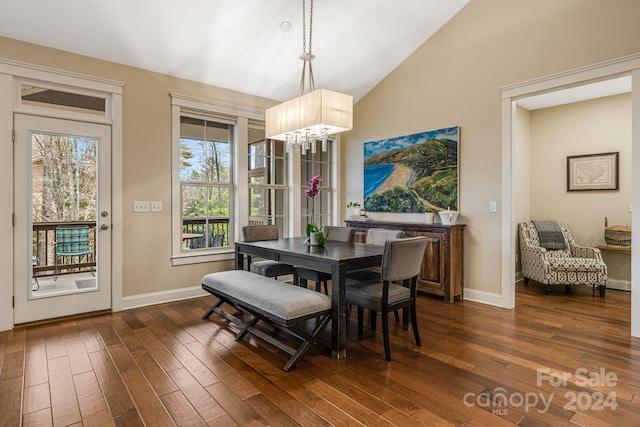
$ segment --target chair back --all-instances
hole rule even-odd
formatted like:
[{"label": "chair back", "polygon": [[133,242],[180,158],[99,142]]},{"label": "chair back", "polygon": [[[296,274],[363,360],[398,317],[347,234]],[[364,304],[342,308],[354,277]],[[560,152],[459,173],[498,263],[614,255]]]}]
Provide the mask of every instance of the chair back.
[{"label": "chair back", "polygon": [[400,238],[404,237],[404,231],[402,230],[387,229],[377,228],[370,228],[367,232],[366,239],[366,243],[374,245],[384,246],[387,239]]},{"label": "chair back", "polygon": [[[540,247],[541,245],[539,234],[535,226],[533,221],[527,221],[519,224],[520,243],[521,251],[523,247]],[[571,255],[571,247],[576,245],[572,237],[567,224],[563,222],[558,222],[558,224],[565,240],[566,247],[567,248],[553,251],[554,256],[567,256]]]},{"label": "chair back", "polygon": [[355,228],[351,227],[325,226],[326,240],[331,241],[336,241],[352,243],[354,238],[355,232]]},{"label": "chair back", "polygon": [[417,276],[420,271],[424,254],[428,241],[426,237],[422,236],[407,238],[394,238],[386,241],[382,261],[382,279],[389,282],[406,280]]},{"label": "chair back", "polygon": [[274,240],[278,240],[278,230],[277,225],[251,225],[245,226],[242,229],[244,241],[250,242],[257,241]]},{"label": "chair back", "polygon": [[219,233],[214,235],[212,239],[212,246],[215,247],[219,247],[223,246],[224,239],[225,235],[225,232],[221,232]]},{"label": "chair back", "polygon": [[56,256],[75,256],[88,254],[92,253],[90,238],[90,230],[88,226],[60,226],[55,229],[56,240]]}]

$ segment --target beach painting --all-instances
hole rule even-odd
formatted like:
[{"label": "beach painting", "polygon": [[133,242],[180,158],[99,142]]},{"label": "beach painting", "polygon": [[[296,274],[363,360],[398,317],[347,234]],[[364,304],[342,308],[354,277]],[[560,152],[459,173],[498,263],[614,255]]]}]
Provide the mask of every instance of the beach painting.
[{"label": "beach painting", "polygon": [[459,126],[452,127],[364,143],[364,208],[370,212],[400,212],[405,213],[434,212],[447,209],[458,210],[458,172]]}]

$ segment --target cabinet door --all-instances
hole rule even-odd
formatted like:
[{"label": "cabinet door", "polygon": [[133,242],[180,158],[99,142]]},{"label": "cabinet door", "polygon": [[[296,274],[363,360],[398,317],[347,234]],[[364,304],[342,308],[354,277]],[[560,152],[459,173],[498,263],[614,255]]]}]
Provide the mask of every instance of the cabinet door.
[{"label": "cabinet door", "polygon": [[418,282],[418,289],[423,292],[444,296],[444,285],[445,281],[444,268],[444,235],[439,233],[420,232],[415,234],[425,236],[428,241],[421,268],[421,271]]}]

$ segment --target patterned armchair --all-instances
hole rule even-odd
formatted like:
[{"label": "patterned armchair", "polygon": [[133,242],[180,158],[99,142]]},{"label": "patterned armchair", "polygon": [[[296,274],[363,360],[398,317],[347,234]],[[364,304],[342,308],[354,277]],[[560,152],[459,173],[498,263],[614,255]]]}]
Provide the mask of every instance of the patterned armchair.
[{"label": "patterned armchair", "polygon": [[571,285],[592,285],[594,292],[597,285],[600,297],[604,297],[608,280],[607,267],[603,260],[599,249],[587,247],[578,246],[572,237],[567,224],[558,221],[558,223],[566,244],[566,249],[548,250],[541,246],[538,231],[532,221],[519,223],[520,248],[522,271],[524,278],[524,283],[528,283],[529,278],[546,285],[545,294],[550,294],[551,285],[563,284],[569,292]]}]

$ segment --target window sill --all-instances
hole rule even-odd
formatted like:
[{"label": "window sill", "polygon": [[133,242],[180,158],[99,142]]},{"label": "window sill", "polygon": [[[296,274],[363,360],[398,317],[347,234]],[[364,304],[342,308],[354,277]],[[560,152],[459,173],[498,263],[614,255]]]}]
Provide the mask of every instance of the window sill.
[{"label": "window sill", "polygon": [[172,257],[172,265],[177,266],[194,264],[210,262],[234,260],[235,256],[234,248],[229,248],[228,250],[220,251],[213,253],[185,254],[176,255]]}]

